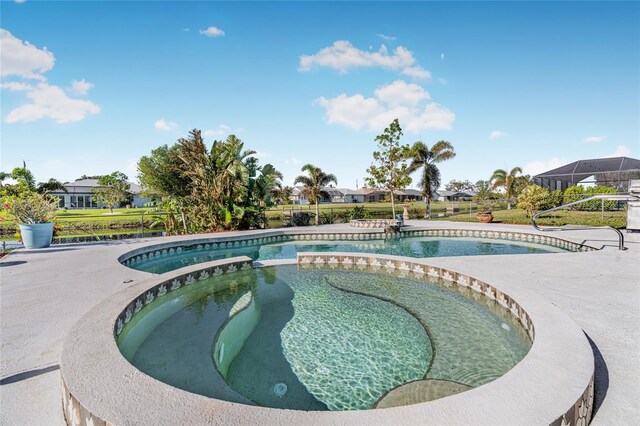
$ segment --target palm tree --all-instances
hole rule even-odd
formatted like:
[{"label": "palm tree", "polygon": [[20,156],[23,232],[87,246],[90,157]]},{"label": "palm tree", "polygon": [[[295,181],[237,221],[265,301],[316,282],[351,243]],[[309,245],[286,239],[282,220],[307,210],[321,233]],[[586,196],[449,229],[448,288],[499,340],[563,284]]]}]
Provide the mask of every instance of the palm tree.
[{"label": "palm tree", "polygon": [[66,193],[68,192],[66,188],[63,183],[53,177],[46,182],[42,182],[38,183],[37,188],[37,192],[43,194],[50,193],[48,192],[59,190],[63,191]]},{"label": "palm tree", "polygon": [[315,201],[315,220],[317,226],[319,223],[319,208],[318,203],[321,196],[321,192],[322,188],[328,185],[332,182],[337,184],[337,178],[332,174],[327,174],[318,167],[311,164],[307,164],[302,167],[301,171],[309,173],[306,175],[300,175],[295,178],[294,185],[300,183],[304,186],[304,195],[311,201]]},{"label": "palm tree", "polygon": [[511,209],[511,200],[514,194],[515,186],[518,179],[517,173],[522,173],[522,169],[519,167],[515,167],[508,173],[503,169],[498,169],[494,171],[490,179],[492,183],[492,189],[496,190],[495,189],[502,186],[505,190],[505,197],[507,201],[507,209]]},{"label": "palm tree", "polygon": [[452,145],[450,142],[442,140],[436,143],[430,148],[421,141],[415,142],[409,151],[409,155],[410,163],[408,169],[409,174],[421,169],[420,176],[419,185],[426,204],[425,214],[425,218],[431,218],[431,214],[430,205],[433,198],[433,189],[439,187],[440,183],[440,172],[435,163],[437,163],[454,158],[456,154]]}]

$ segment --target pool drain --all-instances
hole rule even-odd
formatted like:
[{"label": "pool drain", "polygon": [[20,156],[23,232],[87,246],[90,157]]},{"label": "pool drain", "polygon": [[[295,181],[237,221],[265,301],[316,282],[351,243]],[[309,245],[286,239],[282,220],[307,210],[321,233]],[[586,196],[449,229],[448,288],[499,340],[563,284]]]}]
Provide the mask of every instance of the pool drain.
[{"label": "pool drain", "polygon": [[273,388],[274,393],[279,397],[280,397],[284,396],[287,391],[287,385],[284,383],[277,383]]}]

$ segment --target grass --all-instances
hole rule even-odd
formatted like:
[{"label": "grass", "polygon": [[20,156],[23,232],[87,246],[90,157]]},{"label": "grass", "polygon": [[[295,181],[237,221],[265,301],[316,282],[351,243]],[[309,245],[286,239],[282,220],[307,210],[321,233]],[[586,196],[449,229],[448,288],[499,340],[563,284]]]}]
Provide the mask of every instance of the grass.
[{"label": "grass", "polygon": [[[92,209],[60,211],[56,216],[57,221],[63,228],[57,235],[61,237],[72,236],[119,234],[122,233],[136,233],[141,231],[141,223],[144,219],[144,231],[161,231],[162,227],[149,228],[156,214],[148,212],[148,208],[123,208],[114,210],[114,214],[110,214],[108,209]],[[562,210],[541,217],[537,223],[541,225],[583,225],[600,226],[605,225],[621,228],[626,227],[626,211],[605,211],[603,220],[599,211],[594,212]],[[478,206],[474,203],[455,203],[433,202],[431,207],[434,220],[448,220],[462,222],[477,222],[475,214]],[[354,207],[364,207],[373,218],[391,218],[391,203],[358,203],[354,204],[319,204],[320,213],[332,213],[337,216]],[[315,205],[284,205],[267,210],[267,217],[271,226],[279,226],[290,211],[307,211],[314,215]],[[530,225],[531,221],[521,209],[493,211],[494,223],[501,223]],[[404,206],[408,206],[410,218],[419,219],[424,218],[425,206],[424,202],[396,203],[396,214],[402,213]],[[0,224],[0,238],[4,240],[13,239],[16,226],[14,221],[8,220]],[[452,216],[437,217],[455,207],[459,213]]]},{"label": "grass", "polygon": [[[603,220],[601,211],[582,211],[560,210],[540,217],[535,223],[544,226],[580,225],[593,226],[611,226],[617,228],[624,228],[626,225],[626,211],[605,211]],[[520,209],[514,209],[510,210],[499,210],[493,212],[493,223],[501,223],[531,225],[531,218],[526,216],[525,212]],[[436,218],[436,220],[446,220],[462,222],[478,222],[474,214],[470,215],[466,213],[443,218]]]}]

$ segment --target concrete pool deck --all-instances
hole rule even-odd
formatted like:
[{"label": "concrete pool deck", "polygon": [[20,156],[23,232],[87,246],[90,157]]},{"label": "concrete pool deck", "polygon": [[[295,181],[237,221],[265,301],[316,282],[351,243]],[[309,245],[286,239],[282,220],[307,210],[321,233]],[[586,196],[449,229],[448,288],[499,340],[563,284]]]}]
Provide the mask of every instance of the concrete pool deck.
[{"label": "concrete pool deck", "polygon": [[[593,420],[594,424],[635,424],[640,422],[637,406],[640,394],[640,234],[625,234],[627,251],[617,251],[617,236],[611,231],[570,231],[539,233],[527,226],[487,225],[461,223],[408,221],[410,225],[436,229],[460,229],[514,231],[553,236],[605,248],[599,251],[576,253],[431,258],[428,263],[467,273],[498,285],[508,283],[522,286],[548,300],[570,316],[585,332],[592,341],[596,358],[596,413]],[[167,241],[189,240],[195,236],[189,236],[62,246],[33,251],[17,250],[0,261],[0,337],[1,343],[0,384],[1,424],[63,424],[59,366],[62,343],[71,328],[81,316],[110,295],[154,276],[119,265],[118,256],[139,247]],[[355,232],[347,224],[294,229],[298,232]],[[208,237],[233,237],[243,232],[206,235]]]}]

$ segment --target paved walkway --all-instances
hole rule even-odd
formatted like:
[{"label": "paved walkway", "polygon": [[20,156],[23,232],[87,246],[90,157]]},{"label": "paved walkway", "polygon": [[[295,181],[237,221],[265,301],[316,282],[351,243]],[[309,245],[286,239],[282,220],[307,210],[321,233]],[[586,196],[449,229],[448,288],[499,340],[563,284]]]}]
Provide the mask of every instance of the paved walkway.
[{"label": "paved walkway", "polygon": [[[134,283],[150,278],[150,274],[133,270],[120,265],[116,260],[119,255],[143,245],[181,239],[186,237],[172,237],[93,244],[68,245],[33,251],[18,250],[0,260],[0,421],[7,425],[46,425],[63,423],[58,365],[62,344],[69,330],[82,315],[108,296]],[[628,251],[617,251],[617,237],[612,231],[567,231],[547,233],[552,235],[597,246],[605,245],[603,251],[576,253],[435,258],[429,262],[473,275],[498,286],[503,282],[517,283],[535,291],[565,311],[578,323],[593,342],[597,361],[596,395],[597,407],[594,424],[640,424],[638,404],[640,400],[640,234],[626,234]],[[487,225],[446,222],[410,222],[411,225],[427,225],[431,228],[450,228],[508,230],[535,233],[530,226]],[[343,225],[321,226],[322,232],[354,232],[353,228]],[[309,227],[305,231],[313,232],[316,227]],[[236,233],[226,233],[219,236],[231,236]]]}]

